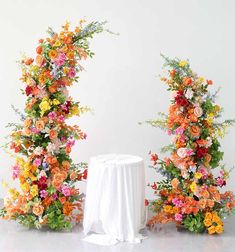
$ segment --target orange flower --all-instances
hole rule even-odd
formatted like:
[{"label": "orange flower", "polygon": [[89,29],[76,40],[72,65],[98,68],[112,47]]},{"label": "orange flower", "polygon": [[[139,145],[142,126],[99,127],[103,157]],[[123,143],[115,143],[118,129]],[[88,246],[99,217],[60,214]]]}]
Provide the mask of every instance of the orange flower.
[{"label": "orange flower", "polygon": [[33,213],[38,216],[42,215],[43,211],[44,211],[44,207],[41,205],[37,203],[37,205],[36,203],[33,207]]},{"label": "orange flower", "polygon": [[192,84],[192,79],[189,77],[185,78],[184,79],[184,83],[187,87],[188,86]]},{"label": "orange flower", "polygon": [[55,93],[57,90],[57,85],[55,84],[51,84],[53,85],[49,86],[49,88],[48,88],[50,93]]},{"label": "orange flower", "polygon": [[29,128],[32,124],[33,120],[30,118],[26,118],[24,122],[24,127]]},{"label": "orange flower", "polygon": [[35,125],[38,130],[40,130],[40,131],[44,129],[45,125],[43,120],[40,120],[36,122],[36,125]]},{"label": "orange flower", "polygon": [[58,134],[55,130],[50,130],[49,134],[49,138],[52,139],[53,139],[57,138]]},{"label": "orange flower", "polygon": [[57,162],[57,158],[52,156],[48,156],[46,159],[46,162],[51,165],[51,164],[55,164]]},{"label": "orange flower", "polygon": [[198,117],[193,114],[192,113],[189,117],[190,121],[193,122],[197,122],[198,121]]},{"label": "orange flower", "polygon": [[66,197],[59,197],[59,200],[61,204],[64,204],[66,201]]},{"label": "orange flower", "polygon": [[69,161],[65,160],[62,162],[62,165],[64,170],[68,170],[70,168],[70,164]]},{"label": "orange flower", "polygon": [[174,178],[171,182],[171,184],[173,188],[173,189],[177,189],[179,184],[179,180],[176,178]]},{"label": "orange flower", "polygon": [[205,209],[207,202],[207,200],[205,199],[200,199],[199,201],[199,205],[200,209]]},{"label": "orange flower", "polygon": [[207,205],[209,208],[213,208],[215,203],[214,202],[212,199],[207,199]]},{"label": "orange flower", "polygon": [[190,132],[193,137],[198,137],[200,135],[201,131],[200,127],[195,125],[190,128]]},{"label": "orange flower", "polygon": [[44,74],[40,74],[39,77],[39,84],[45,84],[46,80],[46,78]]},{"label": "orange flower", "polygon": [[209,192],[206,190],[201,190],[200,193],[201,197],[204,197],[202,198],[208,199],[210,196]]},{"label": "orange flower", "polygon": [[50,55],[48,56],[52,59],[55,59],[57,56],[58,55],[56,51],[54,50],[50,50],[48,55]]},{"label": "orange flower", "polygon": [[70,178],[71,180],[75,180],[77,177],[77,175],[74,171],[70,173]]},{"label": "orange flower", "polygon": [[36,61],[35,59],[36,64],[40,67],[44,64],[45,60],[39,53],[36,57]]},{"label": "orange flower", "polygon": [[68,155],[71,151],[71,148],[68,144],[65,149],[65,150]]},{"label": "orange flower", "polygon": [[72,204],[72,203],[69,202],[65,202],[63,206],[63,213],[65,216],[69,216],[73,210],[74,208]]}]

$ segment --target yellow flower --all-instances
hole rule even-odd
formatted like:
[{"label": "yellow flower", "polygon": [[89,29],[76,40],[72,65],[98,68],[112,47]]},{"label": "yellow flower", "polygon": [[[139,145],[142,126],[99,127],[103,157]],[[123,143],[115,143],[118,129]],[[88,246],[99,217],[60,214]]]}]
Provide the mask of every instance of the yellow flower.
[{"label": "yellow flower", "polygon": [[212,220],[212,213],[210,212],[206,212],[205,217],[205,219],[209,219]]},{"label": "yellow flower", "polygon": [[200,179],[202,176],[203,175],[199,172],[196,172],[194,175],[194,176],[196,179]]},{"label": "yellow flower", "polygon": [[53,99],[52,104],[55,105],[59,105],[60,103],[57,99]]},{"label": "yellow flower", "polygon": [[168,205],[164,206],[164,212],[169,213],[171,213],[172,209],[172,206],[171,205]]},{"label": "yellow flower", "polygon": [[215,225],[214,227],[213,225],[208,228],[208,233],[210,234],[214,234],[216,232]]},{"label": "yellow flower", "polygon": [[49,52],[49,56],[51,59],[55,59],[57,56],[57,52],[54,50],[50,50]]},{"label": "yellow flower", "polygon": [[61,44],[62,43],[58,40],[56,40],[54,44],[55,47],[59,47]]},{"label": "yellow flower", "polygon": [[218,113],[221,109],[219,105],[215,105],[214,107],[214,111]]},{"label": "yellow flower", "polygon": [[179,64],[180,67],[184,67],[188,65],[188,62],[186,61],[180,61]]},{"label": "yellow flower", "polygon": [[209,219],[204,219],[204,221],[203,222],[206,227],[208,227],[212,225],[212,221]]},{"label": "yellow flower", "polygon": [[25,177],[26,179],[29,178],[30,174],[30,172],[26,170],[23,172],[24,179]]},{"label": "yellow flower", "polygon": [[195,181],[191,183],[190,188],[192,192],[196,192],[197,188],[197,185]]},{"label": "yellow flower", "polygon": [[16,200],[18,198],[19,194],[19,193],[15,188],[11,188],[10,190],[9,188],[9,192],[11,195],[13,200]]},{"label": "yellow flower", "polygon": [[219,234],[223,232],[223,226],[221,225],[217,225],[215,228],[215,232]]},{"label": "yellow flower", "polygon": [[50,110],[51,107],[50,104],[48,100],[44,98],[41,102],[39,106],[39,107],[41,110],[41,117],[46,111]]},{"label": "yellow flower", "polygon": [[33,185],[31,188],[31,195],[34,197],[38,195],[38,186],[37,185]]},{"label": "yellow flower", "polygon": [[30,187],[28,183],[26,181],[23,185],[22,183],[21,186],[20,186],[23,192],[26,193],[30,191]]}]

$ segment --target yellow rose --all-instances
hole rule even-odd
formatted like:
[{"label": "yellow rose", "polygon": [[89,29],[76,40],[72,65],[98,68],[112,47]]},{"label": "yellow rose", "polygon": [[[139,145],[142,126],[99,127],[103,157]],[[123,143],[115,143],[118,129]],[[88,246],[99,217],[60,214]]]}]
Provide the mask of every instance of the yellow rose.
[{"label": "yellow rose", "polygon": [[49,50],[49,56],[51,59],[55,59],[57,56],[57,52],[55,50],[51,50],[50,52]]},{"label": "yellow rose", "polygon": [[40,104],[39,107],[41,110],[41,117],[46,111],[50,110],[51,107],[49,101],[47,99],[43,99]]},{"label": "yellow rose", "polygon": [[203,222],[206,227],[208,227],[212,225],[212,221],[209,219],[204,219],[204,221]]}]

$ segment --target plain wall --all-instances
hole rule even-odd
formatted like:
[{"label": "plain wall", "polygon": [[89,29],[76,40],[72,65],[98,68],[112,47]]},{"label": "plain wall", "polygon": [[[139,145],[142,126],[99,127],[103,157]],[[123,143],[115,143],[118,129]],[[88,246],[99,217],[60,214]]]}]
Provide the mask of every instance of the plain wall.
[{"label": "plain wall", "polygon": [[[63,23],[68,19],[74,26],[82,17],[89,21],[98,20],[109,20],[107,27],[121,35],[98,34],[91,42],[91,48],[96,54],[94,58],[83,63],[86,69],[81,75],[79,83],[74,85],[71,89],[71,95],[82,104],[91,106],[95,111],[94,115],[85,113],[81,118],[74,118],[72,123],[77,123],[88,135],[87,140],[77,143],[72,153],[75,162],[86,161],[93,155],[108,153],[127,153],[141,156],[145,159],[146,173],[146,184],[161,177],[148,167],[149,163],[148,150],[159,152],[160,148],[170,142],[170,138],[159,129],[153,128],[147,125],[140,126],[137,122],[156,118],[159,111],[167,112],[171,95],[166,90],[166,86],[159,81],[158,74],[163,74],[161,52],[170,57],[179,57],[183,59],[190,59],[192,68],[201,75],[214,80],[213,90],[222,85],[218,102],[225,108],[224,118],[235,118],[234,102],[235,82],[235,52],[234,48],[235,42],[234,28],[235,24],[235,0],[206,0],[202,1],[196,0],[96,0],[56,0],[52,1],[40,0],[0,0],[0,108],[1,114],[0,119],[1,145],[5,142],[4,136],[10,131],[4,127],[9,122],[19,122],[18,118],[10,107],[11,103],[23,111],[25,100],[19,89],[25,86],[19,81],[20,70],[16,62],[21,56],[21,52],[34,57],[38,39],[46,36],[45,31],[49,25],[58,31]],[[229,169],[235,162],[235,129],[231,129],[222,143],[222,147],[225,153],[224,161]],[[15,162],[4,151],[0,149],[0,180],[11,181],[10,167]],[[235,177],[235,171],[230,178],[228,188],[235,189],[234,181]],[[4,196],[6,192],[1,187],[0,197]],[[151,190],[147,189],[147,197],[152,197]]]}]

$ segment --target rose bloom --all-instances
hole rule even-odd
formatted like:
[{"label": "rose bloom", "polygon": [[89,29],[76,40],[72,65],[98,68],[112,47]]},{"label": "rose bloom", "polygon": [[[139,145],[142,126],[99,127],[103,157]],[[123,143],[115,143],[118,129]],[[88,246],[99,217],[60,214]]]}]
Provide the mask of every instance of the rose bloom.
[{"label": "rose bloom", "polygon": [[178,221],[182,221],[183,217],[182,214],[176,213],[175,216],[175,220]]},{"label": "rose bloom", "polygon": [[190,132],[193,137],[198,137],[200,135],[201,131],[200,127],[195,125],[190,128]]},{"label": "rose bloom", "polygon": [[44,210],[44,207],[41,205],[37,203],[37,205],[36,203],[33,207],[33,213],[38,216],[42,215]]},{"label": "rose bloom", "polygon": [[203,112],[202,108],[200,106],[196,106],[194,109],[194,112],[195,116],[200,117],[202,116]]},{"label": "rose bloom", "polygon": [[171,182],[172,187],[175,189],[177,189],[177,188],[179,184],[179,180],[176,178],[174,178]]},{"label": "rose bloom", "polygon": [[49,135],[50,139],[54,139],[57,138],[57,134],[58,135],[56,131],[54,130],[50,130],[50,131]]},{"label": "rose bloom", "polygon": [[187,153],[188,149],[186,148],[180,148],[177,150],[177,154],[180,158],[184,158],[187,157]]},{"label": "rose bloom", "polygon": [[24,126],[27,128],[31,126],[33,121],[31,118],[26,118],[24,122]]}]

